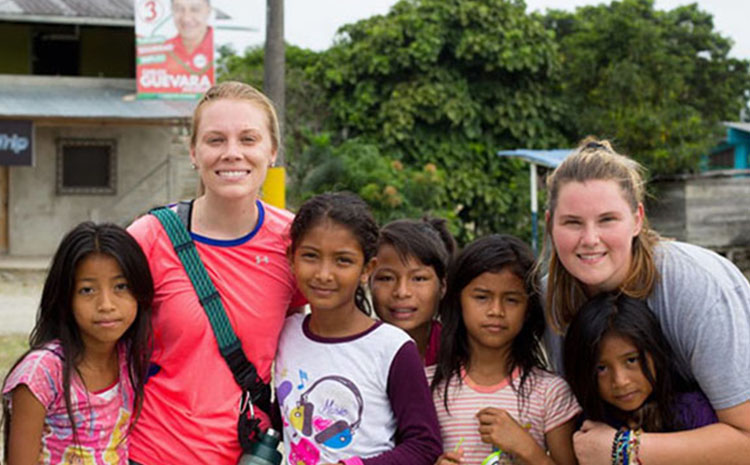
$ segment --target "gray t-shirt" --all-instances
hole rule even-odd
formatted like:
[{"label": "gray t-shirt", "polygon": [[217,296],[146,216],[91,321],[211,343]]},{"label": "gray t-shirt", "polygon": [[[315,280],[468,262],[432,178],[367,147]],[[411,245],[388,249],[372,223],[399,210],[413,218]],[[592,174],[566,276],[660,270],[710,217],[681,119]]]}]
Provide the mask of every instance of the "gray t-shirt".
[{"label": "gray t-shirt", "polygon": [[[661,241],[655,250],[655,260],[659,274],[659,280],[646,302],[659,320],[663,331],[680,362],[691,370],[687,375],[695,379],[710,401],[715,410],[724,409],[738,405],[750,399],[750,283],[730,261],[707,249],[685,243],[673,241]],[[544,339],[549,358],[555,371],[562,372],[562,338],[548,327]]]}]

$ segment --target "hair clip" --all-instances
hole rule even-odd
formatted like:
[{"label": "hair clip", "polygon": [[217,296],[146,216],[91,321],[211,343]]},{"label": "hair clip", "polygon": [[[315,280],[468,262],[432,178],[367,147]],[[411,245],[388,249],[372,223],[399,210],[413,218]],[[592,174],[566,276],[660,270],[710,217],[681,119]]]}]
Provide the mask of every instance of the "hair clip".
[{"label": "hair clip", "polygon": [[588,142],[584,147],[583,145],[582,151],[591,150],[603,150],[609,152],[611,151],[607,146],[597,141],[590,141],[592,142]]}]

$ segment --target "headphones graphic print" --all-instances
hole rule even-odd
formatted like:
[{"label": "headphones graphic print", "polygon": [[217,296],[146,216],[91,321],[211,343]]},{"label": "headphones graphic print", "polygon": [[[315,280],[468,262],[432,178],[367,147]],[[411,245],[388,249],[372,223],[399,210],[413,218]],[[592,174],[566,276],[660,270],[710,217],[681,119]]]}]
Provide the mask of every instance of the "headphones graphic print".
[{"label": "headphones graphic print", "polygon": [[304,436],[308,437],[313,434],[313,421],[314,405],[307,400],[311,392],[321,383],[327,381],[337,382],[346,387],[353,395],[358,405],[357,419],[352,424],[341,418],[314,435],[315,442],[332,449],[340,449],[349,445],[352,441],[354,431],[360,426],[364,405],[360,390],[349,380],[340,376],[331,375],[320,378],[307,389],[299,398],[297,407],[291,411],[291,422],[297,425],[301,424],[301,431]]}]

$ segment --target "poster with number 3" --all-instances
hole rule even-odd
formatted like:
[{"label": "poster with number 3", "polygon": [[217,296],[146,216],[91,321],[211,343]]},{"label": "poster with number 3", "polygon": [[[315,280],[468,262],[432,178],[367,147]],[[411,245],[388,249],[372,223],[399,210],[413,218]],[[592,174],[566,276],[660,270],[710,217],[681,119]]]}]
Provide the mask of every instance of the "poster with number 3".
[{"label": "poster with number 3", "polygon": [[214,84],[214,12],[210,0],[135,0],[136,71],[138,98],[197,98]]}]

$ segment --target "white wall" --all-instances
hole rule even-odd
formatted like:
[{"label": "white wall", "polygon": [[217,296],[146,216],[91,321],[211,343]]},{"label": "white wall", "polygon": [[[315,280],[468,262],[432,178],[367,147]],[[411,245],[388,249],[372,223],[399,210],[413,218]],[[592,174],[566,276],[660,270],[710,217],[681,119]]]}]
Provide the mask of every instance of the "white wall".
[{"label": "white wall", "polygon": [[[11,167],[10,172],[9,203],[9,254],[14,255],[51,255],[64,234],[78,223],[86,220],[114,222],[124,226],[153,207],[191,196],[197,181],[189,165],[187,139],[183,129],[163,126],[37,126],[35,138],[35,167]],[[99,138],[116,140],[116,195],[56,195],[56,142],[57,138]]]}]

